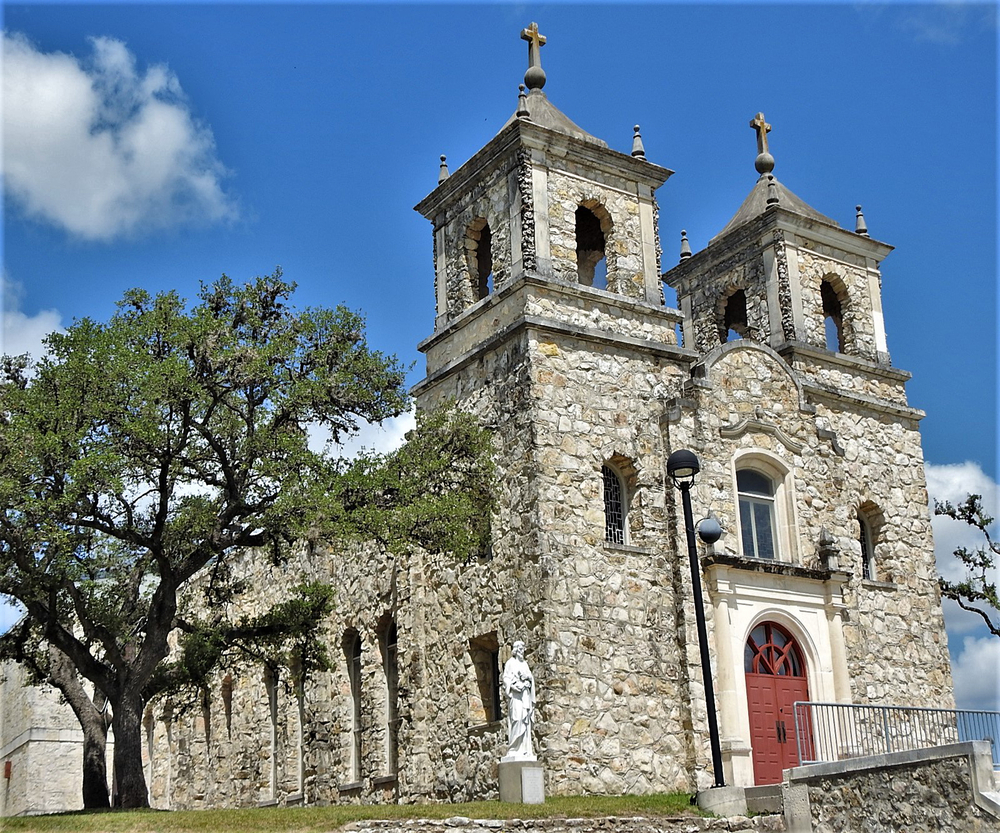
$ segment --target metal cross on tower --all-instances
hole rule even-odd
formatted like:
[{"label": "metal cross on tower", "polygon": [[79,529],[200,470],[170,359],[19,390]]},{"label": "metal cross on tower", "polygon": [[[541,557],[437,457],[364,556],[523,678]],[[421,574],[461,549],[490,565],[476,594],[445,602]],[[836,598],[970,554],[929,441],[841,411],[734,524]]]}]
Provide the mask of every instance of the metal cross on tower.
[{"label": "metal cross on tower", "polygon": [[529,66],[524,78],[528,90],[541,89],[544,85],[546,79],[545,74],[541,66],[540,49],[546,42],[546,37],[540,34],[536,22],[532,22],[529,27],[522,30],[520,38],[528,42],[528,60]]},{"label": "metal cross on tower", "polygon": [[758,154],[768,153],[767,133],[771,132],[771,125],[767,123],[762,112],[758,112],[758,114],[750,121],[749,125],[756,130],[757,138],[757,142]]}]

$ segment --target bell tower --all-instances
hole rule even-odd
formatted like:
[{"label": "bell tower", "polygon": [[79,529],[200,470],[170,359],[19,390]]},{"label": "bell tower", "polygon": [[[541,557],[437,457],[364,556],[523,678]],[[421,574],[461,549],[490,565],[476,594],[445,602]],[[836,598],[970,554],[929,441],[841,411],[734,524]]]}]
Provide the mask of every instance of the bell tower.
[{"label": "bell tower", "polygon": [[[434,227],[436,316],[435,337],[473,322],[482,308],[494,306],[524,280],[588,288],[646,306],[662,306],[655,192],[672,172],[646,160],[638,126],[634,128],[631,154],[619,153],[575,124],[551,103],[542,89],[547,79],[539,57],[546,40],[534,22],[520,34],[528,42],[529,65],[519,92],[517,109],[491,141],[452,174],[443,156],[438,187],[415,207]],[[438,370],[435,351],[428,352],[428,373]]]},{"label": "bell tower", "polygon": [[677,291],[679,304],[685,314],[684,343],[703,352],[739,337],[769,345],[783,354],[795,349],[829,351],[884,366],[890,365],[882,313],[880,264],[893,248],[870,237],[859,205],[855,232],[849,232],[807,204],[774,177],[775,160],[769,151],[768,138],[771,126],[760,112],[749,123],[757,135],[756,184],[729,223],[695,256],[684,236],[680,263],[664,275],[664,280]]}]

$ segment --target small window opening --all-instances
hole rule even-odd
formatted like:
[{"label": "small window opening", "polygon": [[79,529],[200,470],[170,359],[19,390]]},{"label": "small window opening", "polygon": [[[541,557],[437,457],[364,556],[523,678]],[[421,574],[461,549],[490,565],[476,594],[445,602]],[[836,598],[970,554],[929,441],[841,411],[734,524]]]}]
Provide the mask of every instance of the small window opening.
[{"label": "small window opening", "polygon": [[744,557],[769,560],[775,559],[775,550],[774,531],[775,487],[771,480],[763,474],[755,470],[745,469],[737,472],[737,484],[742,546]]},{"label": "small window opening", "polygon": [[726,343],[738,339],[751,337],[750,330],[748,324],[746,295],[744,289],[738,289],[730,295],[726,301],[723,323],[722,343]]},{"label": "small window opening", "polygon": [[606,541],[616,544],[626,544],[626,511],[625,494],[621,479],[617,473],[610,467],[605,465],[602,469],[605,516],[606,523],[605,534]]},{"label": "small window opening", "polygon": [[824,322],[824,329],[826,348],[831,351],[845,353],[844,345],[842,307],[840,299],[832,284],[824,279],[821,283],[821,294]]},{"label": "small window opening", "polygon": [[350,709],[350,717],[351,737],[349,763],[348,769],[350,782],[361,781],[362,741],[362,711],[361,694],[362,656],[360,635],[356,632],[352,632],[347,635],[344,643],[351,698]]},{"label": "small window opening", "polygon": [[493,292],[494,286],[492,241],[492,233],[489,225],[485,219],[480,218],[471,225],[467,233],[467,249],[470,271],[473,279],[476,301],[485,298]]},{"label": "small window opening", "polygon": [[475,672],[479,699],[470,710],[472,720],[477,723],[481,722],[489,723],[501,720],[501,681],[499,661],[499,648],[497,634],[493,632],[470,640],[470,654]]},{"label": "small window opening", "polygon": [[601,221],[593,211],[582,205],[577,208],[575,213],[576,247],[578,278],[580,284],[600,289],[607,289],[607,264],[605,256],[606,241],[604,232],[601,227]]}]

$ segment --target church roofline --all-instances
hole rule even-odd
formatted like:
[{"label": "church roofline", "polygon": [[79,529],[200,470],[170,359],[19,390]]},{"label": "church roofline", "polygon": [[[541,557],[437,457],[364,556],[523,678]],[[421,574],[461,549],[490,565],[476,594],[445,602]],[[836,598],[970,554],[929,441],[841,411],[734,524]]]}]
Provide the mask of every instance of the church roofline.
[{"label": "church roofline", "polygon": [[723,236],[716,236],[703,248],[685,258],[662,274],[661,279],[675,290],[686,278],[701,272],[717,261],[730,257],[735,247],[733,243],[740,235],[759,236],[771,230],[785,231],[880,262],[893,251],[894,246],[811,217],[804,216],[779,204],[768,206],[763,213],[732,229]]},{"label": "church roofline", "polygon": [[486,169],[518,145],[532,149],[561,148],[585,161],[588,167],[602,169],[647,186],[656,191],[674,172],[647,160],[635,157],[582,138],[535,123],[528,119],[515,119],[509,123],[481,149],[442,182],[413,208],[432,223],[444,206],[457,202],[468,192],[470,183]]}]

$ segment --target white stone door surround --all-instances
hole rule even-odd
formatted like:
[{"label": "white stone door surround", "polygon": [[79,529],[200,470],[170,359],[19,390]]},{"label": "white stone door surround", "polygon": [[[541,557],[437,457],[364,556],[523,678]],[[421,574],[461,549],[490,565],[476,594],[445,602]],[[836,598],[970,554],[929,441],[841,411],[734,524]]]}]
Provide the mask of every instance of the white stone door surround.
[{"label": "white stone door surround", "polygon": [[810,701],[850,703],[850,689],[842,626],[843,586],[848,577],[846,573],[810,570],[776,562],[755,562],[750,559],[726,556],[707,559],[705,574],[714,627],[710,639],[713,643],[720,731],[726,784],[748,786],[754,785],[754,777],[744,663],[744,646],[753,628],[765,621],[775,622],[787,629],[800,645],[806,666]]}]

